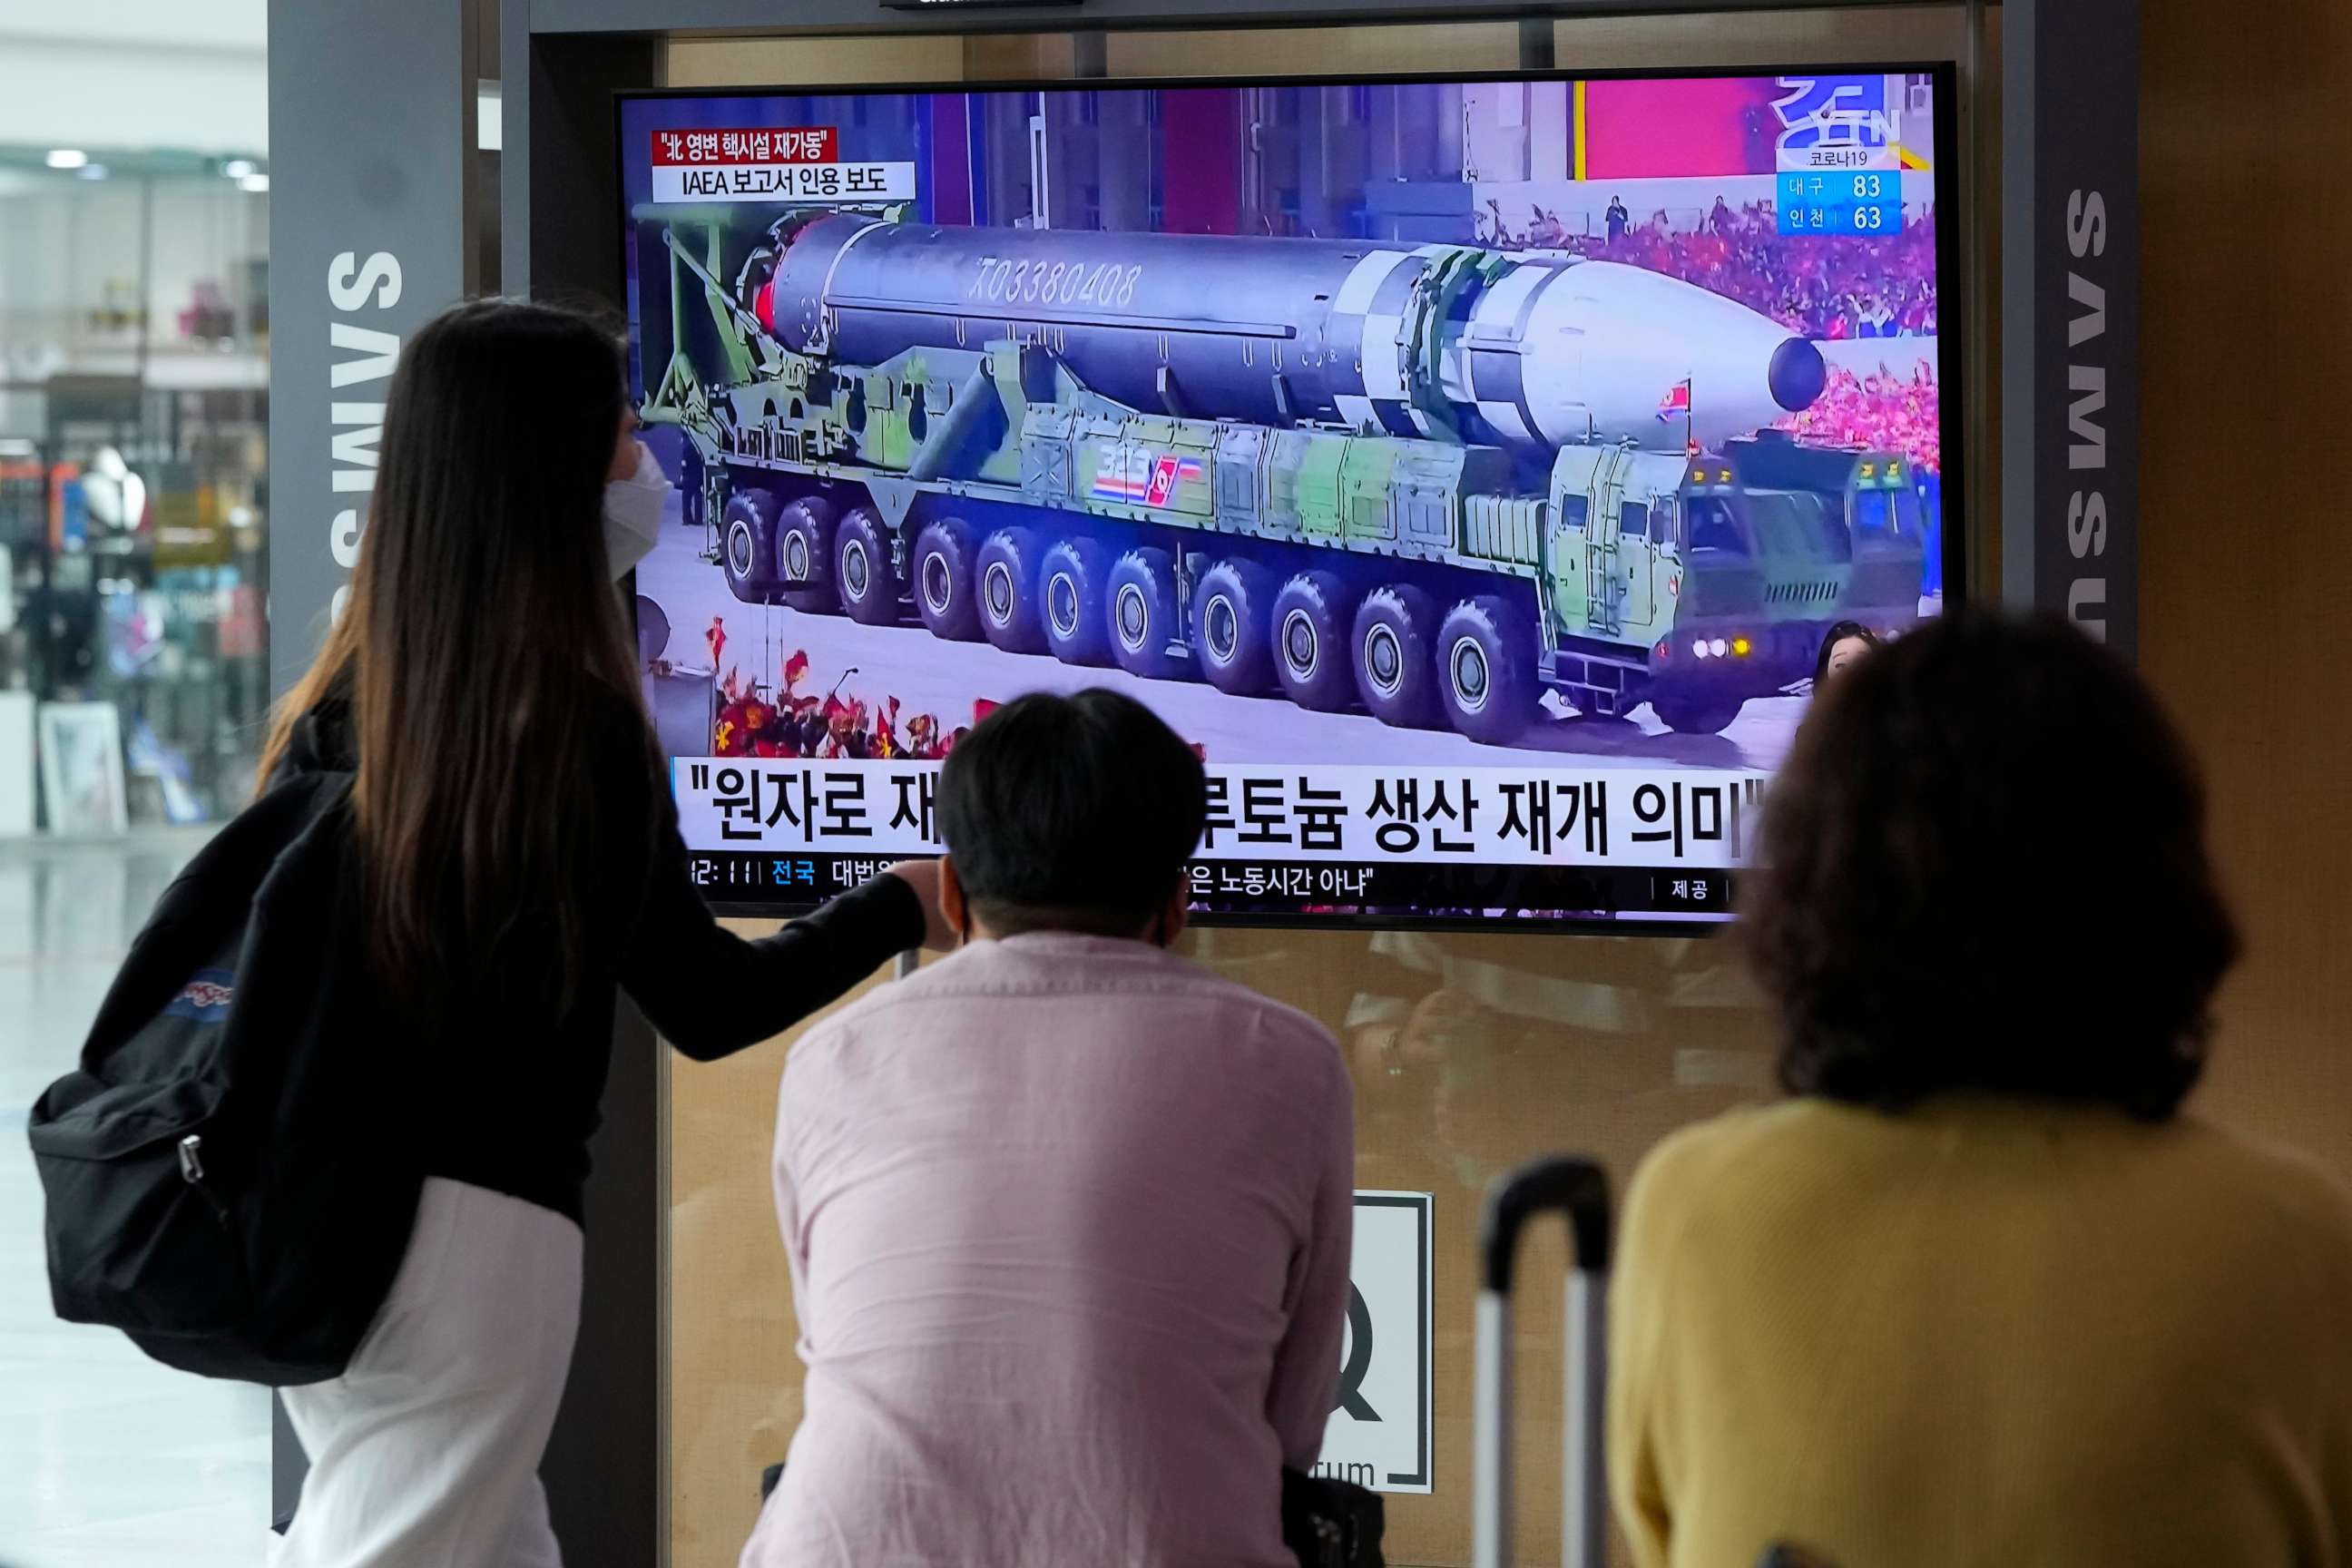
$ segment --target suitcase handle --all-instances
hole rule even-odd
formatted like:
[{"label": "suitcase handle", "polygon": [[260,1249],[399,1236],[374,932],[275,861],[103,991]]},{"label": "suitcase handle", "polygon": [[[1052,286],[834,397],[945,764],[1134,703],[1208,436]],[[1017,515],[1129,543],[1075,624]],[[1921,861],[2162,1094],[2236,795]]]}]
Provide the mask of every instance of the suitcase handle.
[{"label": "suitcase handle", "polygon": [[1519,1237],[1528,1220],[1555,1210],[1566,1215],[1573,1246],[1572,1268],[1582,1273],[1601,1274],[1608,1268],[1612,1237],[1606,1173],[1591,1162],[1562,1157],[1538,1160],[1503,1175],[1490,1188],[1482,1209],[1480,1226],[1483,1289],[1509,1295]]},{"label": "suitcase handle", "polygon": [[1519,1238],[1528,1221],[1549,1211],[1563,1214],[1570,1234],[1572,1260],[1565,1295],[1562,1513],[1562,1557],[1572,1568],[1603,1568],[1606,1508],[1602,1443],[1602,1390],[1605,1373],[1605,1280],[1612,1237],[1606,1174],[1591,1162],[1553,1156],[1534,1162],[1499,1177],[1487,1194],[1480,1217],[1481,1283],[1476,1322],[1473,1562],[1475,1568],[1501,1568],[1512,1553],[1510,1294]]}]

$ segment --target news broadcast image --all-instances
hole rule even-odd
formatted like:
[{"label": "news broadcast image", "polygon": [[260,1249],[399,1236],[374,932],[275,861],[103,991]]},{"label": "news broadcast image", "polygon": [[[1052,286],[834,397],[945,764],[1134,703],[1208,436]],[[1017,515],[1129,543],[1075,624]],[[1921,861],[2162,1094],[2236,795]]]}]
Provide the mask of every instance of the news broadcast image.
[{"label": "news broadcast image", "polygon": [[715,903],[780,910],[815,904],[895,859],[935,852],[939,763],[988,710],[1027,692],[1108,686],[1142,700],[1201,752],[1212,780],[1212,827],[1190,874],[1202,914],[1270,920],[1721,921],[1764,788],[1805,709],[1825,634],[1845,621],[1895,637],[1943,604],[1944,516],[1935,73],[1844,74],[629,98],[620,118],[633,372],[646,441],[677,487],[661,540],[635,578],[644,676],[698,875]]}]

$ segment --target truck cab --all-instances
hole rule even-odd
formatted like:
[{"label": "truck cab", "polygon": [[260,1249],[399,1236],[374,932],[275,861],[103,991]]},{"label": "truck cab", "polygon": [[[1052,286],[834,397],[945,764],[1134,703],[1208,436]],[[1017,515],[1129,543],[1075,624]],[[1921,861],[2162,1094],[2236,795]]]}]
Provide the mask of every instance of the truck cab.
[{"label": "truck cab", "polygon": [[1917,620],[1925,537],[1906,460],[1892,454],[1801,446],[1779,431],[1729,440],[1720,452],[1680,456],[1605,448],[1564,450],[1555,468],[1549,577],[1555,630],[1555,683],[1582,710],[1623,713],[1643,700],[1675,731],[1720,731],[1749,698],[1773,696],[1808,677],[1827,627],[1851,618],[1894,636]]}]

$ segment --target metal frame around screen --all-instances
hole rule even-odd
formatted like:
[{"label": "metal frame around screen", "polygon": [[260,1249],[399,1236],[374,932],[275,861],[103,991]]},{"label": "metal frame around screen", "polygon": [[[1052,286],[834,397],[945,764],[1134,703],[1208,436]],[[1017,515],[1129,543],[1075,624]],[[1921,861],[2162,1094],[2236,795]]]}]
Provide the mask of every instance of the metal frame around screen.
[{"label": "metal frame around screen", "polygon": [[[1075,78],[843,86],[785,84],[619,89],[613,94],[613,156],[616,182],[624,152],[621,106],[636,101],[743,100],[782,97],[918,98],[934,94],[1158,91],[1191,89],[1566,83],[1605,80],[1738,79],[1822,70],[1821,64],[1796,63],[1666,68],[1540,69],[1357,75]],[[1839,74],[1924,74],[1933,77],[1934,187],[1937,221],[1935,258],[1939,320],[1961,324],[1957,347],[1947,355],[1939,329],[1937,438],[1944,456],[1945,512],[1939,542],[1947,613],[1968,604],[1968,493],[1965,468],[1973,432],[1966,427],[1968,284],[1958,262],[1959,193],[1957,121],[1958,62],[1949,59],[1897,61],[1835,61]],[[1205,929],[1469,931],[1538,935],[1711,936],[1731,925],[1732,915],[1685,918],[1560,916],[1464,917],[1374,911],[1311,915],[1194,910],[1190,921]],[[709,899],[712,910],[725,918],[792,918],[817,909],[824,900],[761,902]],[[613,272],[614,298],[625,302],[632,230],[623,197]]]}]

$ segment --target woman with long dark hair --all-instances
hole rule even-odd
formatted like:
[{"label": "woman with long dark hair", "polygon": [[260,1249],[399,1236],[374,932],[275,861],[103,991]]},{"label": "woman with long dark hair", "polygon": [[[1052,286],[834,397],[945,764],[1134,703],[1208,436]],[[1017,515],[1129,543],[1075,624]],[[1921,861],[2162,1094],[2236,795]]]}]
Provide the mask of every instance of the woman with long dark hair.
[{"label": "woman with long dark hair", "polygon": [[563,1387],[578,1319],[583,1183],[611,1048],[616,989],[626,990],[664,1037],[686,1056],[708,1061],[772,1036],[927,937],[937,900],[929,867],[884,877],[770,938],[746,942],[719,928],[696,892],[638,690],[606,537],[648,533],[666,488],[635,436],[619,343],[582,316],[496,300],[454,308],[414,335],[389,393],[373,503],[349,595],[316,662],[282,707],[264,755],[265,782],[307,769],[352,769],[351,826],[364,892],[366,952],[388,1037],[413,1065],[415,1139],[426,1182],[404,1263],[376,1322],[342,1376],[283,1396],[312,1465],[281,1562],[303,1568],[512,1568],[561,1562],[535,1473]]}]

